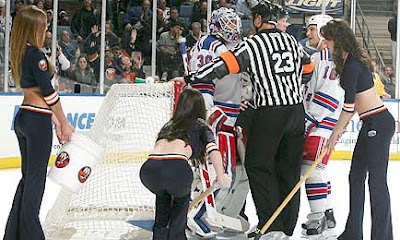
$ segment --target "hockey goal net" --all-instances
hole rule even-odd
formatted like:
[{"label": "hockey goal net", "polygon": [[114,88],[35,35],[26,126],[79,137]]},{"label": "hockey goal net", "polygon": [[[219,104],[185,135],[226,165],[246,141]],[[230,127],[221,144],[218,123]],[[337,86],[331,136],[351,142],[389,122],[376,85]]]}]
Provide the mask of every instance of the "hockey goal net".
[{"label": "hockey goal net", "polygon": [[157,134],[161,128],[172,116],[174,104],[180,91],[180,85],[172,83],[158,83],[154,84],[125,84],[113,85],[104,100],[88,136],[92,140],[104,147],[104,162],[95,167],[91,176],[77,195],[62,189],[54,205],[47,215],[44,226],[47,239],[132,239],[123,237],[129,232],[135,231],[135,227],[125,222],[126,218],[130,216],[151,216],[154,211],[155,196],[142,185],[139,176],[140,167],[146,160],[149,152],[153,149]]}]

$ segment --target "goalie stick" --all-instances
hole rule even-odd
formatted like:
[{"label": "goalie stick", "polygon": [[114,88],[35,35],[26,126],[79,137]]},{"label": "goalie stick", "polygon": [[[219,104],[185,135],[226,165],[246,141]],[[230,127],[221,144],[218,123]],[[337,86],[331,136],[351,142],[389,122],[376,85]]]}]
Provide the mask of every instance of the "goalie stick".
[{"label": "goalie stick", "polygon": [[212,185],[208,188],[207,189],[207,190],[203,192],[198,196],[194,199],[192,201],[189,206],[189,209],[193,208],[195,206],[200,202],[206,197],[213,192],[219,188],[217,181],[214,181]]},{"label": "goalie stick", "polygon": [[178,41],[179,43],[180,48],[182,57],[184,71],[184,75],[187,76],[189,75],[189,62],[187,54],[186,42],[186,38],[182,37],[180,37]]}]

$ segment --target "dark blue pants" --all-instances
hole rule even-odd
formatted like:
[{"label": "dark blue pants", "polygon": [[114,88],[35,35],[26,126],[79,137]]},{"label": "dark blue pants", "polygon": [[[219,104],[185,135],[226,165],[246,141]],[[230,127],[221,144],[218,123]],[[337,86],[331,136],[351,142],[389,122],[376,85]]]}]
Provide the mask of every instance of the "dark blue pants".
[{"label": "dark blue pants", "polygon": [[371,204],[372,225],[371,236],[371,240],[393,240],[390,199],[387,183],[387,170],[389,154],[389,148],[395,127],[394,120],[391,114],[387,110],[365,118],[364,117],[362,127],[359,134],[354,152],[349,176],[350,188],[350,209],[345,230],[339,239],[344,240],[363,240],[363,223],[365,187],[365,182],[368,172],[368,181]]},{"label": "dark blue pants", "polygon": [[191,186],[193,179],[193,173],[187,161],[181,159],[171,160],[173,159],[156,160],[148,159],[143,165],[140,171],[140,177],[143,184],[152,192],[156,195],[156,209],[155,224],[153,228],[153,240],[186,240],[185,230],[187,221],[187,216],[190,198]]},{"label": "dark blue pants", "polygon": [[45,238],[41,226],[39,218],[39,213],[45,186],[47,166],[51,150],[52,140],[51,114],[39,113],[20,109],[16,116],[14,121],[15,131],[19,142],[22,164],[22,178],[19,183],[17,188],[12,207],[8,220],[5,232],[4,240],[44,240]]}]

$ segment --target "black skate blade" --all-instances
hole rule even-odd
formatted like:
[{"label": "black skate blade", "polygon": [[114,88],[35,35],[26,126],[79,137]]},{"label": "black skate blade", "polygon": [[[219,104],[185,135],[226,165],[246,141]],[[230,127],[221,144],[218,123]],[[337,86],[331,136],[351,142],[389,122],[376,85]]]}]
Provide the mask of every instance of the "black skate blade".
[{"label": "black skate blade", "polygon": [[318,235],[322,233],[322,228],[317,228],[319,229],[306,229],[306,234],[309,235]]}]

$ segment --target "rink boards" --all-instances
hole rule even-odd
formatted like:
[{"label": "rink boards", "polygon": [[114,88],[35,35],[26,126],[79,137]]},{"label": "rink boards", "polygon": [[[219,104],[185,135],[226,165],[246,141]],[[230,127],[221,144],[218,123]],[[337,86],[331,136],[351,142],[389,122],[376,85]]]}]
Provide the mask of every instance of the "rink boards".
[{"label": "rink boards", "polygon": [[[0,135],[2,139],[0,146],[0,168],[6,168],[19,167],[20,161],[18,143],[14,132],[13,119],[18,110],[22,100],[22,95],[18,94],[0,94]],[[104,95],[61,95],[61,99],[65,113],[69,121],[79,133],[87,134],[94,122],[98,111],[104,98]],[[331,159],[350,159],[352,150],[354,148],[358,133],[362,125],[357,116],[354,116],[350,122],[346,131],[336,146],[336,150]],[[395,99],[391,100],[385,100],[384,103],[395,118],[396,122],[396,131],[393,137],[390,151],[392,160],[400,160],[399,137],[399,130],[398,125],[400,100]],[[55,156],[60,147],[57,140],[54,135],[52,151],[52,160]]]}]

